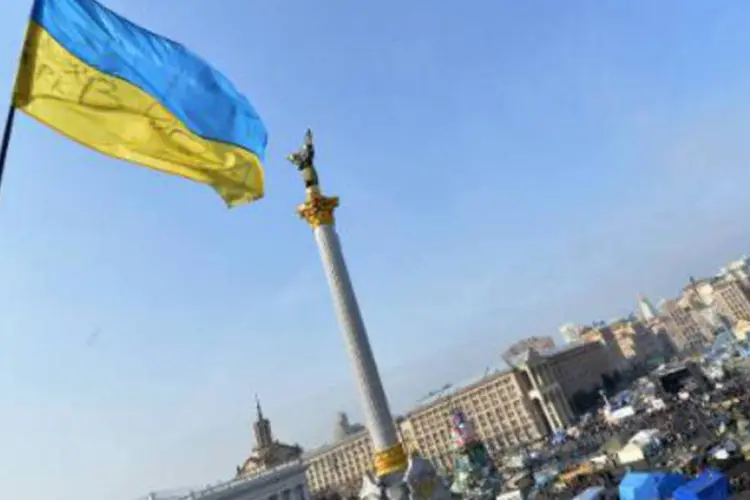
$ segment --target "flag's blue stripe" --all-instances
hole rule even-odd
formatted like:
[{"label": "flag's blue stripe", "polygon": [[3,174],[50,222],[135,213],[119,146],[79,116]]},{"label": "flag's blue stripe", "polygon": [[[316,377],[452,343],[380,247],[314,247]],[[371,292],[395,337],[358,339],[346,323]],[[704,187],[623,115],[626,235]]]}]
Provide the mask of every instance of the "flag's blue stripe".
[{"label": "flag's blue stripe", "polygon": [[41,26],[66,49],[85,64],[134,84],[151,95],[183,122],[191,131],[202,137],[243,147],[263,159],[267,142],[267,131],[258,114],[248,100],[236,90],[226,77],[181,45],[137,26],[92,0],[36,0],[31,19]]}]

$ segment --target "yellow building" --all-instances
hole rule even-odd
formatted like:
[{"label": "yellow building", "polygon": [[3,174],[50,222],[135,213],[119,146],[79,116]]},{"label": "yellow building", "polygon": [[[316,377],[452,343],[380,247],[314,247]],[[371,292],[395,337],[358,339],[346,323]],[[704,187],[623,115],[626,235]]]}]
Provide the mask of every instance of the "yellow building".
[{"label": "yellow building", "polygon": [[[459,407],[474,424],[479,435],[491,450],[513,449],[524,443],[546,437],[552,430],[567,427],[574,417],[563,391],[555,379],[549,361],[532,351],[520,366],[514,369],[493,371],[465,384],[445,388],[422,402],[397,422],[402,440],[409,451],[414,451],[444,469],[452,468],[450,424],[451,411]],[[372,448],[367,431],[361,431],[339,441],[304,454],[303,459],[307,467],[308,483],[312,492],[328,490],[351,490],[359,487],[362,477],[371,467]]]},{"label": "yellow building", "polygon": [[710,339],[710,332],[706,331],[697,318],[697,314],[693,308],[682,301],[671,299],[664,302],[662,308],[665,314],[665,325],[670,338],[678,351],[695,351],[700,349],[708,343]]},{"label": "yellow building", "polygon": [[327,490],[358,489],[361,485],[362,478],[366,472],[371,471],[373,451],[369,434],[365,429],[334,443],[308,452],[303,455],[303,461],[307,468],[307,477],[310,490],[316,492]]},{"label": "yellow building", "polygon": [[657,336],[643,323],[639,321],[627,320],[621,320],[608,325],[614,336],[614,339],[628,367],[644,366],[650,359],[661,356],[664,350]]},{"label": "yellow building", "polygon": [[726,281],[718,284],[714,285],[714,303],[717,311],[729,320],[732,325],[742,320],[746,321],[750,321],[750,301],[739,281]]}]

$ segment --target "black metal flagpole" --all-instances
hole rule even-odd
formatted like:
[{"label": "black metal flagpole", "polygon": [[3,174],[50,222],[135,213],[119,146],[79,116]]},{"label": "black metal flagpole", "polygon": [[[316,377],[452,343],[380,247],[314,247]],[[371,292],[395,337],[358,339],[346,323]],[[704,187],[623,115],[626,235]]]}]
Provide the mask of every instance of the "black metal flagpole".
[{"label": "black metal flagpole", "polygon": [[9,148],[15,116],[16,109],[13,103],[11,102],[7,115],[2,138],[2,142],[0,145],[0,187],[1,189],[7,155]]},{"label": "black metal flagpole", "polygon": [[[16,75],[11,96],[11,100],[3,130],[2,142],[0,144],[0,190],[2,187],[3,176],[5,169],[6,161],[11,139],[16,113],[16,93],[18,81],[18,74],[22,67],[26,52],[26,42],[28,38],[28,32],[29,26],[27,26],[26,34],[24,37],[24,44],[20,55],[19,66]],[[33,0],[31,5],[30,18],[37,1]]]}]

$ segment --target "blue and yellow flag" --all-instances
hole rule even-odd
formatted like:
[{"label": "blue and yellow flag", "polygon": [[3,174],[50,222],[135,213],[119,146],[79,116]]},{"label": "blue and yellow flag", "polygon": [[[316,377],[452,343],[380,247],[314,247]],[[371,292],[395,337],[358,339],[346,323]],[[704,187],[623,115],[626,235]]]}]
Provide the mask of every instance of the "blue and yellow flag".
[{"label": "blue and yellow flag", "polygon": [[105,154],[212,186],[231,207],[263,197],[264,183],[262,163],[267,142],[267,130],[254,108],[223,75],[181,45],[140,28],[92,0],[35,0],[13,102],[17,108],[68,137]]}]

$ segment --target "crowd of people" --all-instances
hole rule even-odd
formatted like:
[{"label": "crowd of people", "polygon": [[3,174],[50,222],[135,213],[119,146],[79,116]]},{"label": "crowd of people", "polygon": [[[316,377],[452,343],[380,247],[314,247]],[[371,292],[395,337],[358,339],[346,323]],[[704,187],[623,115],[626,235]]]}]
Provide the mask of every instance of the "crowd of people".
[{"label": "crowd of people", "polygon": [[[750,491],[750,465],[741,454],[741,441],[750,441],[750,429],[747,419],[750,414],[750,389],[745,378],[731,378],[719,384],[703,384],[702,389],[681,396],[660,394],[666,404],[662,411],[641,411],[614,424],[601,414],[581,423],[577,428],[576,437],[556,446],[548,447],[541,459],[530,463],[528,473],[530,477],[553,465],[560,469],[573,468],[588,457],[617,450],[629,438],[645,429],[658,430],[658,446],[644,462],[620,466],[611,458],[606,466],[589,474],[582,474],[569,481],[565,490],[541,487],[536,483],[535,499],[555,498],[560,500],[573,497],[590,486],[601,485],[616,491],[615,487],[629,470],[676,471],[693,476],[708,467],[720,468],[729,476],[734,491]],[[729,442],[733,443],[734,455],[732,460],[716,461],[711,452]],[[617,498],[616,493],[612,493],[611,498]]]}]

